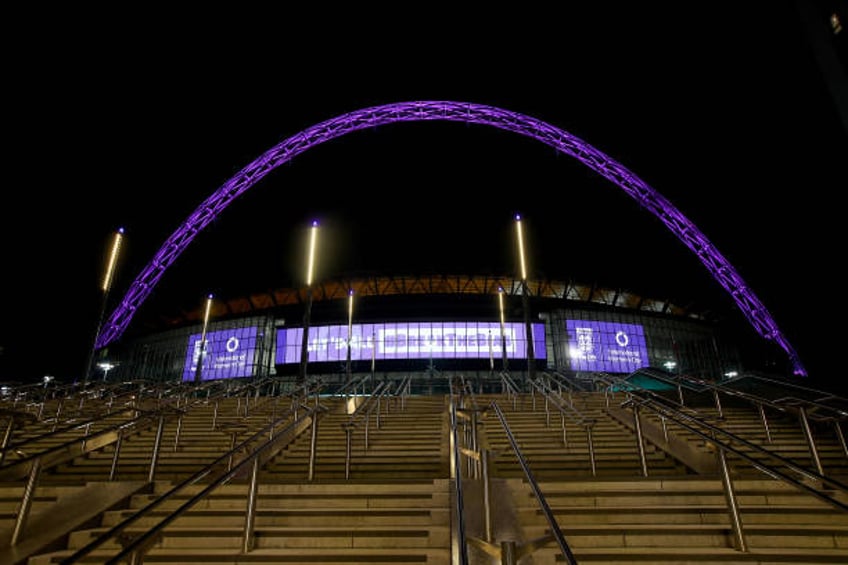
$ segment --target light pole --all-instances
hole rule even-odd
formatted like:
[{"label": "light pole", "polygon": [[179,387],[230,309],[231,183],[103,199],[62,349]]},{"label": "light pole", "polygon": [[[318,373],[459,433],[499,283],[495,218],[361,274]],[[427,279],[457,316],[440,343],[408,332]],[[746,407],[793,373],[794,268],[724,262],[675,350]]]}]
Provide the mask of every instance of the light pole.
[{"label": "light pole", "polygon": [[303,328],[300,365],[298,378],[301,383],[305,382],[307,373],[308,353],[308,337],[311,318],[312,298],[312,288],[313,274],[315,262],[315,254],[317,242],[318,222],[314,220],[311,226],[310,242],[308,252],[308,258],[306,280],[306,290],[307,292],[303,323]]},{"label": "light pole", "polygon": [[348,322],[347,345],[346,370],[347,382],[350,382],[352,376],[351,365],[352,328],[352,324],[354,301],[354,290],[349,288],[348,313]]},{"label": "light pole", "polygon": [[107,375],[109,371],[118,365],[108,362],[102,362],[97,364],[98,367],[103,370],[103,382],[105,383],[107,379]]},{"label": "light pole", "polygon": [[508,371],[507,348],[506,344],[505,325],[504,300],[504,288],[501,286],[498,287],[498,297],[500,317],[501,348],[502,352],[503,371]]},{"label": "light pole", "polygon": [[527,273],[524,246],[521,216],[517,213],[515,217],[516,225],[516,231],[520,262],[520,271],[522,287],[522,302],[526,333],[528,374],[528,378],[531,382],[535,377],[535,357],[532,327],[530,320],[529,295],[529,286],[527,280]]},{"label": "light pole", "polygon": [[202,379],[202,366],[204,361],[206,350],[206,340],[208,325],[213,297],[210,293],[207,298],[204,315],[202,330],[200,340],[200,348],[198,354],[194,379],[196,383],[200,383]]},{"label": "light pole", "polygon": [[109,293],[114,277],[114,273],[118,258],[124,232],[124,228],[119,228],[114,234],[112,247],[101,287],[102,293],[102,302],[96,329],[92,346],[87,362],[85,372],[83,376],[83,385],[86,384],[91,373],[96,350],[96,346],[101,330]]}]

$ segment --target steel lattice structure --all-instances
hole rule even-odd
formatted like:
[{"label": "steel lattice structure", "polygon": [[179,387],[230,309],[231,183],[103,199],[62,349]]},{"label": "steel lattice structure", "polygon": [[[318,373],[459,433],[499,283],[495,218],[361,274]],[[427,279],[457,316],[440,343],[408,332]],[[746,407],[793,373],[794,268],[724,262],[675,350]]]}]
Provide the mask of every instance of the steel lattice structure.
[{"label": "steel lattice structure", "polygon": [[795,350],[781,331],[765,306],[747,285],[736,270],[699,229],[668,200],[622,165],[582,140],[559,128],[532,117],[496,107],[471,103],[446,101],[418,101],[389,104],[353,111],[314,125],[284,140],[267,151],[232,177],[203,202],[167,240],[137,277],[117,308],[112,312],[97,340],[96,347],[102,348],[121,336],[138,308],[145,300],[164,273],[201,230],[217,217],[231,202],[277,167],[315,146],[356,131],[399,122],[448,121],[485,125],[512,132],[534,139],[578,160],[618,186],[660,220],[694,253],[737,304],[757,332],[766,339],[774,342],[786,352],[797,376],[807,374]]}]

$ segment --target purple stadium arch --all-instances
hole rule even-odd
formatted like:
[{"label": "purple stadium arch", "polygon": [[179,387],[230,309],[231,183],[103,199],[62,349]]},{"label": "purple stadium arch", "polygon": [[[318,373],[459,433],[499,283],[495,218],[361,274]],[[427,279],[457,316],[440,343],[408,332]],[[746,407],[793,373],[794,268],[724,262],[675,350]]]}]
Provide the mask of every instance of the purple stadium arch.
[{"label": "purple stadium arch", "polygon": [[575,158],[619,187],[659,219],[695,254],[738,305],[756,331],[763,337],[776,343],[786,352],[796,375],[806,376],[806,372],[796,352],[761,301],[745,283],[736,270],[695,225],[664,197],[626,168],[589,144],[561,129],[529,116],[496,107],[471,103],[446,101],[418,101],[383,105],[353,111],[314,125],[284,140],[267,151],[232,177],[202,203],[168,239],[134,281],[118,307],[112,312],[97,340],[97,349],[106,346],[122,335],[137,309],[148,296],[166,270],[179,256],[199,232],[203,229],[236,198],[277,167],[315,146],[355,131],[399,122],[450,121],[485,125],[513,132],[539,141]]}]

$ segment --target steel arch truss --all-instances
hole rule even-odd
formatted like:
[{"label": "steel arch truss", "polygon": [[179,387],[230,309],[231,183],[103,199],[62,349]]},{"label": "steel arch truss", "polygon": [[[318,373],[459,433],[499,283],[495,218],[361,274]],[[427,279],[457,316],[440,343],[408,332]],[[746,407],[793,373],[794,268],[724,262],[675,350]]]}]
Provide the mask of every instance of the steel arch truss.
[{"label": "steel arch truss", "polygon": [[763,337],[776,343],[785,351],[797,375],[807,374],[795,350],[780,330],[770,313],[729,262],[696,226],[665,198],[625,167],[582,140],[561,129],[530,116],[495,107],[471,103],[444,101],[419,101],[389,104],[357,110],[314,125],[284,140],[267,151],[236,174],[204,201],[168,239],[134,281],[118,307],[112,312],[97,340],[96,347],[102,348],[121,336],[138,308],[148,296],[166,270],[201,231],[236,198],[276,168],[311,148],[328,141],[359,130],[400,122],[449,121],[486,125],[516,133],[539,141],[578,160],[594,171],[613,182],[658,218],[695,254],[738,305],[756,331]]}]

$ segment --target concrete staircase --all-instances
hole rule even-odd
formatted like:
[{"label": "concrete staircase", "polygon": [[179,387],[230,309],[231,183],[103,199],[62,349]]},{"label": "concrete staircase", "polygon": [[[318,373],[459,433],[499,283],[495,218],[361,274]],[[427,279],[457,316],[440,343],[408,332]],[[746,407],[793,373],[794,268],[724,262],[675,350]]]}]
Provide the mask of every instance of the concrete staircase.
[{"label": "concrete staircase", "polygon": [[[368,424],[368,448],[365,447],[365,423],[359,422],[352,434],[350,481],[364,480],[369,481],[430,480],[449,476],[449,457],[446,443],[448,422],[445,396],[413,396],[406,399],[403,406],[398,398],[381,401],[379,428],[374,414]],[[314,481],[345,481],[346,434],[343,425],[350,420],[348,412],[340,403],[337,409],[324,415],[319,423]],[[307,478],[311,434],[303,434],[286,450],[265,466],[263,474],[279,482],[302,481]]]},{"label": "concrete staircase", "polygon": [[[540,486],[570,546],[580,563],[606,564],[631,563],[845,563],[848,556],[848,515],[808,495],[772,480],[739,479],[734,482],[748,548],[746,554],[735,550],[729,514],[720,479],[683,476],[665,478],[578,480],[541,482]],[[508,484],[525,541],[542,537],[550,529],[529,487],[524,481],[510,480]],[[556,563],[559,549],[550,544],[533,555],[533,563]]]},{"label": "concrete staircase", "polygon": [[[259,474],[254,549],[242,552],[248,488],[244,474],[213,491],[168,525],[144,557],[148,563],[450,563],[452,495],[449,478],[448,398],[438,394],[382,401],[379,428],[373,414],[368,425],[368,449],[364,441],[364,420],[353,430],[350,478],[345,480],[345,429],[353,403],[342,397],[322,397],[313,481],[308,480],[311,429],[309,425],[284,449],[264,463]],[[597,476],[591,474],[585,430],[567,421],[565,445],[558,412],[547,414],[540,396],[521,395],[514,404],[502,395],[477,396],[479,407],[497,400],[567,540],[581,563],[733,564],[738,563],[848,563],[848,514],[769,478],[749,466],[730,460],[749,552],[737,552],[721,482],[716,474],[699,474],[675,459],[661,442],[646,442],[649,476],[643,478],[632,429],[609,414],[603,393],[575,393],[570,400],[587,416],[596,420],[593,430]],[[169,491],[173,485],[215,459],[289,407],[280,401],[252,397],[246,411],[243,397],[204,402],[165,424],[155,482],[145,490],[132,485],[146,483],[157,423],[123,442],[115,484],[126,484],[129,495],[96,511],[95,517],[55,535],[25,557],[0,546],[0,563],[56,563]],[[494,541],[529,542],[545,535],[549,529],[496,416],[490,411],[478,429],[493,452],[491,471],[495,502]],[[114,448],[78,457],[45,473],[35,495],[35,506],[29,523],[40,524],[108,477]],[[122,539],[112,539],[88,556],[84,562],[101,563],[116,553],[122,542],[150,529],[204,488],[207,479],[180,491],[130,526]],[[0,484],[0,528],[10,528],[24,487],[21,480]],[[759,420],[738,407],[725,407],[724,423],[749,437],[764,438]],[[796,451],[800,430],[792,419],[771,419],[775,450]],[[464,479],[469,533],[480,536],[479,479]],[[521,564],[563,562],[556,545],[549,545],[522,559]],[[669,430],[708,455],[712,452],[696,439],[671,426]],[[827,469],[842,469],[838,450],[827,447]],[[470,553],[474,565],[497,562],[473,548]],[[44,532],[27,531],[21,542],[25,544]],[[659,426],[645,411],[645,425]]]},{"label": "concrete staircase", "polygon": [[[248,554],[242,553],[242,535],[244,527],[247,485],[225,485],[166,528],[162,536],[144,558],[147,563],[336,563],[449,563],[450,528],[448,480],[438,479],[394,484],[342,483],[328,484],[269,484],[260,486],[257,507],[255,548]],[[134,496],[129,509],[105,512],[99,527],[75,531],[69,537],[67,549],[48,553],[29,559],[31,565],[55,563],[155,498],[170,485],[158,483],[156,494]],[[138,522],[128,530],[129,534],[143,533],[195,493],[200,487],[187,490]],[[92,553],[83,562],[100,563],[121,547],[112,541]]]},{"label": "concrete staircase", "polygon": [[[515,409],[510,401],[498,396],[478,398],[478,402],[481,406],[494,399],[503,411],[512,432],[537,479],[592,476],[586,429],[566,419],[565,443],[563,439],[562,420],[559,412],[549,405],[549,417],[546,412],[543,399],[536,395],[535,406],[531,395],[523,395]],[[571,399],[584,416],[596,420],[592,432],[597,477],[641,476],[641,464],[636,447],[635,435],[630,429],[605,414],[605,400],[603,395],[588,393],[575,393]],[[493,414],[486,414],[485,428],[489,444],[497,455],[493,460],[493,476],[504,478],[522,478],[523,474],[509,444],[502,426]],[[651,475],[679,475],[687,472],[684,466],[653,444],[646,444],[646,456]]]},{"label": "concrete staircase", "polygon": [[[308,482],[310,427],[264,466],[259,478],[254,547],[247,555],[242,550],[248,487],[243,477],[220,487],[167,526],[145,557],[146,562],[187,563],[285,562],[290,563],[448,563],[450,554],[450,505],[445,404],[444,396],[383,400],[379,429],[373,416],[369,426],[369,448],[364,450],[364,429],[355,430],[350,481],[344,479],[345,434],[341,424],[349,419],[344,398],[330,397],[321,400],[326,409],[320,419],[315,480]],[[234,429],[239,440],[268,423],[269,405],[213,431],[211,423],[213,406],[196,407],[183,417],[178,448],[173,449],[177,429],[175,421],[165,426],[154,492],[132,496],[125,504],[104,511],[95,522],[76,530],[29,558],[29,563],[56,563],[171,489],[173,482],[186,477],[230,448]],[[123,445],[117,480],[126,481],[147,476],[155,426]],[[79,458],[52,471],[49,482],[64,480],[73,485],[108,473],[112,449]],[[125,530],[123,539],[132,539],[163,519],[204,487],[203,482],[184,489]],[[120,549],[120,540],[112,539],[88,555],[83,562],[101,563]],[[218,424],[228,413],[242,413],[232,398],[218,403]]]}]

